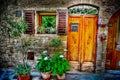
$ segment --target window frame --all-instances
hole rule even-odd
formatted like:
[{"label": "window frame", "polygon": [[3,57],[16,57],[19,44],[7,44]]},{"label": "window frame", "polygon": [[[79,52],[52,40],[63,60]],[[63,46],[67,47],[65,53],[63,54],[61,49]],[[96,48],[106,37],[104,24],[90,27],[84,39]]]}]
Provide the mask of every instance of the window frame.
[{"label": "window frame", "polygon": [[[55,11],[50,12],[48,11],[37,11],[37,16],[38,20],[37,23],[37,27],[42,25],[42,16],[55,16],[56,20],[55,24],[56,23],[55,25],[57,25],[57,16]],[[55,26],[55,33],[51,34],[53,33],[36,33],[36,34],[41,35],[52,35],[57,34],[57,26]],[[37,32],[37,28],[36,31]]]}]

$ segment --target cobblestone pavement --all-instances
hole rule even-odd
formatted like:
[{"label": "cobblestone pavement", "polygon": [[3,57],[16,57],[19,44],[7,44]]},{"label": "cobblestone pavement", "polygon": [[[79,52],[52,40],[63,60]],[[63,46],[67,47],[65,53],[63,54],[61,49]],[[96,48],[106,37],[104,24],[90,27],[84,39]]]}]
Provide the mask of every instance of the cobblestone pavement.
[{"label": "cobblestone pavement", "polygon": [[67,73],[66,78],[65,80],[120,80],[120,75],[116,75],[104,74],[99,75],[101,74],[68,74]]},{"label": "cobblestone pavement", "polygon": [[[102,74],[89,73],[83,72],[68,72],[67,71],[66,76],[65,80],[120,80],[120,71],[117,71],[117,73],[113,71],[109,72]],[[10,70],[4,69],[2,70],[0,70],[0,80],[17,80],[17,76],[16,78],[14,70]],[[32,72],[31,75],[31,80],[44,80],[42,79],[41,78],[41,74],[37,72],[36,74],[36,72]],[[57,80],[56,76],[51,75],[51,76],[50,80]]]}]

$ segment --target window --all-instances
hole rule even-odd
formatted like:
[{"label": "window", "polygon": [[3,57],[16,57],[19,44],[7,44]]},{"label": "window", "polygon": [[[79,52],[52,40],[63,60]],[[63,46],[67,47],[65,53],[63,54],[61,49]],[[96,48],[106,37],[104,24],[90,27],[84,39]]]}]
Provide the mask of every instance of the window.
[{"label": "window", "polygon": [[[24,10],[24,17],[26,21],[28,24],[28,30],[25,32],[28,34],[35,34],[37,31],[37,34],[55,34],[57,33],[59,35],[66,35],[67,31],[67,9],[58,9],[58,10],[54,12],[44,11],[45,12],[41,11],[37,11],[37,12],[33,10]],[[56,16],[57,18],[57,25],[56,22]],[[56,15],[57,13],[57,17]],[[36,17],[37,14],[37,18]]]},{"label": "window", "polygon": [[55,34],[56,32],[56,13],[53,13],[49,12],[51,13],[45,12],[39,12],[38,14],[39,18],[38,16],[39,20],[39,22],[38,20],[39,26],[37,28],[37,33],[40,34]]},{"label": "window", "polygon": [[76,32],[78,31],[78,23],[72,23],[71,27],[71,31]]},{"label": "window", "polygon": [[71,14],[85,14],[83,15],[88,14],[94,15],[98,14],[98,8],[93,6],[87,5],[76,5],[78,6],[71,7],[69,8],[68,13]]}]

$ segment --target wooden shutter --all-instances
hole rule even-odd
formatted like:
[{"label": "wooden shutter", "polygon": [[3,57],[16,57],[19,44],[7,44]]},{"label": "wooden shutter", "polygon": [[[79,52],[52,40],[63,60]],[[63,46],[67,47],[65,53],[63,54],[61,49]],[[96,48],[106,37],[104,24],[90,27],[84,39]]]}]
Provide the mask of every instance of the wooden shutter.
[{"label": "wooden shutter", "polygon": [[65,35],[67,30],[67,9],[58,9],[57,12],[58,23],[57,28],[57,34],[61,35]]},{"label": "wooden shutter", "polygon": [[24,15],[25,19],[28,24],[28,30],[24,33],[29,34],[34,34],[35,32],[35,11],[31,10],[24,10]]}]

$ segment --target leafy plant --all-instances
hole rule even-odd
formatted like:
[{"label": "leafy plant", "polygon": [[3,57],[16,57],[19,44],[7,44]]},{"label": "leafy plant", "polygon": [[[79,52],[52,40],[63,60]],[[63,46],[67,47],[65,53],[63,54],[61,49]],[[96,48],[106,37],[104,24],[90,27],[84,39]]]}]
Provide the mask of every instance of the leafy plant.
[{"label": "leafy plant", "polygon": [[23,47],[25,48],[31,46],[32,42],[29,40],[24,40],[22,46]]},{"label": "leafy plant", "polygon": [[69,14],[98,14],[98,10],[93,8],[72,8],[74,9],[69,9]]},{"label": "leafy plant", "polygon": [[51,70],[51,61],[49,57],[45,55],[42,55],[40,59],[39,58],[38,62],[36,66],[36,69],[41,72],[50,72]]},{"label": "leafy plant", "polygon": [[37,28],[37,32],[44,33],[45,32],[45,28],[44,25],[39,26]]},{"label": "leafy plant", "polygon": [[54,16],[42,16],[42,24],[45,28],[45,33],[51,33],[49,34],[54,33],[55,33],[56,20],[56,17]]},{"label": "leafy plant", "polygon": [[54,47],[60,47],[62,44],[62,40],[61,39],[57,37],[58,38],[53,38],[50,43],[51,46]]},{"label": "leafy plant", "polygon": [[53,27],[54,28],[56,24],[56,17],[54,16],[43,16],[42,19],[42,23],[45,27],[45,28],[49,27]]},{"label": "leafy plant", "polygon": [[20,22],[13,21],[9,20],[7,21],[11,27],[12,28],[7,29],[7,31],[11,37],[17,37],[21,36],[21,34],[25,32],[27,30],[28,26],[25,20],[23,19],[21,19]]},{"label": "leafy plant", "polygon": [[29,75],[29,74],[31,67],[26,63],[24,64],[18,64],[15,70],[15,71],[17,75],[20,74],[25,75]]},{"label": "leafy plant", "polygon": [[51,61],[52,61],[52,73],[56,75],[58,74],[58,75],[62,76],[65,72],[69,70],[70,66],[68,60],[67,61],[61,53],[58,53],[54,55]]}]

